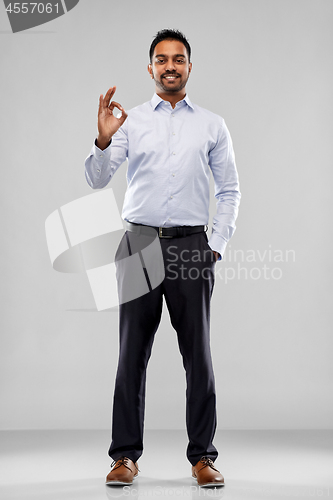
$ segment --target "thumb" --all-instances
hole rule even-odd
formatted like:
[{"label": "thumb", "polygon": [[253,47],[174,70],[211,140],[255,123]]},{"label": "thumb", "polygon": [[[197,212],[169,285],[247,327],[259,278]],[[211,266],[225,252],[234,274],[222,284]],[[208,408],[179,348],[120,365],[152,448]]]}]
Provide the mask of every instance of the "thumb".
[{"label": "thumb", "polygon": [[120,126],[124,123],[128,116],[125,110],[121,107],[120,108],[120,109],[122,113],[120,117],[118,118],[120,125]]}]

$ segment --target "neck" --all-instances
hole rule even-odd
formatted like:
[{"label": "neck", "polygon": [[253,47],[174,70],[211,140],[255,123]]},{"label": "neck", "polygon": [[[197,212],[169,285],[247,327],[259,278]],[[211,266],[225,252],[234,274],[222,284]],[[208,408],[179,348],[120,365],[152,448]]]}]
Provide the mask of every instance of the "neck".
[{"label": "neck", "polygon": [[172,92],[168,93],[169,92],[161,91],[160,89],[156,88],[155,90],[156,94],[164,100],[170,102],[172,108],[175,108],[176,103],[182,100],[183,100],[186,95],[186,91],[185,88],[180,91],[176,93]]}]

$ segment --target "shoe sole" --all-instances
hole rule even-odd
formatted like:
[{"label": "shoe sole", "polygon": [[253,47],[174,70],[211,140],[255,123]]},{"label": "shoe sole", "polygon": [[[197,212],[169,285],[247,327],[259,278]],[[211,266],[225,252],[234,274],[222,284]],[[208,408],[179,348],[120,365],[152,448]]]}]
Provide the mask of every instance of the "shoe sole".
[{"label": "shoe sole", "polygon": [[216,487],[220,487],[225,486],[225,485],[224,481],[223,483],[208,483],[201,485],[198,484],[197,479],[196,477],[192,476],[192,479],[195,480],[199,487],[212,487],[212,486]]},{"label": "shoe sole", "polygon": [[127,486],[132,485],[134,480],[137,479],[138,476],[134,476],[133,479],[133,481],[129,483],[130,482],[116,481],[108,481],[104,484],[111,486],[109,485],[122,486]]}]

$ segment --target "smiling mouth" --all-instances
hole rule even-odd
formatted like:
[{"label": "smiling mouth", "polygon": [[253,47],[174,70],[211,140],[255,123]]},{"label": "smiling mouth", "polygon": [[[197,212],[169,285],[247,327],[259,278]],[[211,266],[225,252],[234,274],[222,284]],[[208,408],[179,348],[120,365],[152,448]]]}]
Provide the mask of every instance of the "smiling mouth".
[{"label": "smiling mouth", "polygon": [[166,75],[168,76],[163,76],[163,78],[169,80],[173,80],[179,77],[176,75]]}]

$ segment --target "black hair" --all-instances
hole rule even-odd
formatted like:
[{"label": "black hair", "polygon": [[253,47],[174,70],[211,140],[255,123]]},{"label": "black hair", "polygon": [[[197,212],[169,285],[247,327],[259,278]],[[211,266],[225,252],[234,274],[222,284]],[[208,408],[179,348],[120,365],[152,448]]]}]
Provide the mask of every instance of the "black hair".
[{"label": "black hair", "polygon": [[188,41],[184,35],[179,30],[169,29],[163,29],[158,32],[152,42],[149,51],[149,58],[151,63],[155,47],[157,44],[164,40],[171,39],[180,41],[185,46],[188,56],[189,62],[191,55],[191,48]]}]

